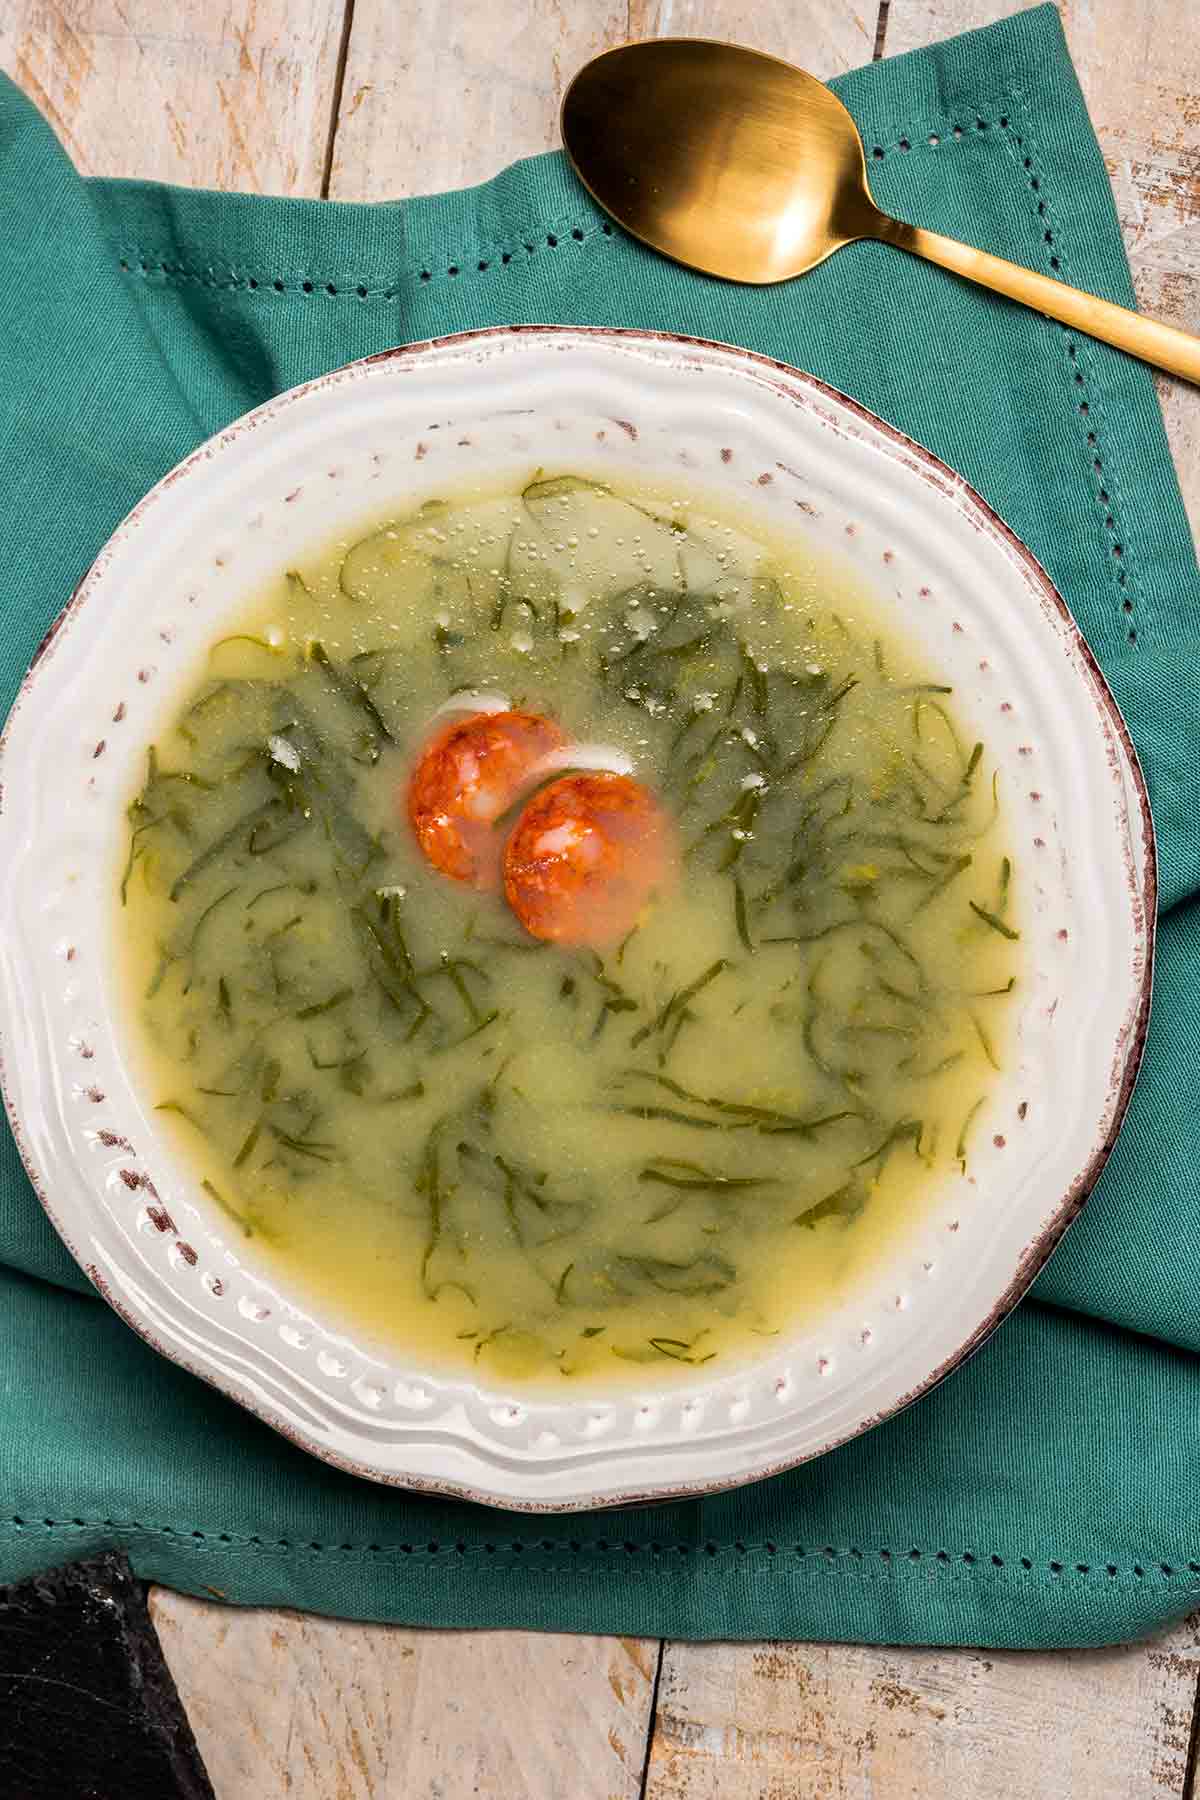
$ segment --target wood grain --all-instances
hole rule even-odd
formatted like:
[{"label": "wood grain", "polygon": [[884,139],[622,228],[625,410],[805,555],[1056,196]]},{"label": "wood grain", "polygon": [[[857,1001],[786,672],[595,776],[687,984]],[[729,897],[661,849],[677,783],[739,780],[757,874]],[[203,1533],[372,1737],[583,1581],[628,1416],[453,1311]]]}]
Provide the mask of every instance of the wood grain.
[{"label": "wood grain", "polygon": [[[1176,0],[1063,0],[1060,8],[1066,35],[1113,186],[1140,307],[1186,329],[1200,333],[1200,33],[1185,27]],[[1004,0],[895,0],[888,17],[886,51],[893,54],[1005,17],[1021,8]],[[1160,399],[1194,534],[1200,543],[1200,390],[1163,376],[1158,379]]]},{"label": "wood grain", "polygon": [[700,36],[736,41],[798,63],[824,79],[871,60],[876,32],[876,7],[872,0],[851,0],[842,4],[830,4],[828,0],[761,0],[760,5],[751,0],[629,0],[629,37]]},{"label": "wood grain", "polygon": [[385,1800],[464,1800],[479,1794],[494,1800],[633,1800],[639,1793],[657,1658],[657,1645],[633,1639],[492,1632],[422,1632],[344,1623],[284,1612],[241,1610],[155,1590],[150,1610],[219,1800]]},{"label": "wood grain", "polygon": [[347,200],[400,197],[483,181],[515,158],[543,151],[556,143],[558,109],[564,86],[580,63],[626,36],[626,0],[527,0],[516,6],[489,0],[403,0],[356,0],[333,155],[330,194]]},{"label": "wood grain", "polygon": [[147,178],[214,188],[293,194],[320,193],[334,99],[342,18],[339,0],[82,0],[4,0],[0,5],[0,64],[38,105],[83,173]]},{"label": "wood grain", "polygon": [[924,1800],[1107,1800],[1184,1800],[1191,1717],[1200,1662],[1200,1613],[1151,1645],[1110,1651],[1037,1654],[808,1646],[667,1646],[646,1791],[647,1800],[876,1800],[909,1795]]},{"label": "wood grain", "polygon": [[580,65],[601,50],[628,38],[674,34],[726,36],[804,60],[817,74],[833,74],[870,58],[875,28],[874,6],[861,11],[816,0],[767,0],[757,7],[748,0],[531,0],[515,8],[489,0],[463,0],[451,9],[438,0],[356,0],[334,146],[330,194],[343,199],[393,198],[481,181],[515,158],[552,148],[558,141],[558,112],[564,88]]}]

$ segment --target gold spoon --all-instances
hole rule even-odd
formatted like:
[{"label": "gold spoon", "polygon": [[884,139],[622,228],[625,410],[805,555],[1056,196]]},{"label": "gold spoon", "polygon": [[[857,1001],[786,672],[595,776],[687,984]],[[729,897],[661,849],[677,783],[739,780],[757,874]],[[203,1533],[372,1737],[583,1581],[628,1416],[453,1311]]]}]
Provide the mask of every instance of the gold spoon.
[{"label": "gold spoon", "polygon": [[846,243],[871,237],[888,242],[1193,382],[1200,382],[1200,338],[939,234],[889,217],[877,208],[869,192],[863,147],[851,114],[822,82],[779,59],[735,45],[682,37],[629,44],[603,53],[579,71],[561,106],[563,143],[575,170],[596,201],[633,235],[681,263],[729,280],[751,284],[775,283],[809,271]]}]

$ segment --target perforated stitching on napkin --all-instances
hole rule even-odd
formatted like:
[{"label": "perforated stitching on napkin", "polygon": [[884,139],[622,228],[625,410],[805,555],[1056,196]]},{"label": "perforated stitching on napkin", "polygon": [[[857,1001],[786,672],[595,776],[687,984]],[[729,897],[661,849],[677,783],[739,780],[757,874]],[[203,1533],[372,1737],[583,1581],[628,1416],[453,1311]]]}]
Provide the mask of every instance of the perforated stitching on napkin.
[{"label": "perforated stitching on napkin", "polygon": [[[916,139],[921,139],[931,148],[948,147],[988,131],[995,122],[1003,131],[1010,125],[1006,107],[1013,96],[1006,90],[1002,95],[980,102],[981,113],[957,115],[955,120],[940,119],[917,126],[894,127],[892,132],[893,140],[887,148],[878,141],[871,146],[870,159],[880,161],[895,152],[906,153],[912,150]],[[963,117],[968,121],[965,125],[956,120]],[[985,111],[989,116],[980,116]]]},{"label": "perforated stitching on napkin", "polygon": [[[551,249],[614,237],[614,226],[607,220],[588,219],[585,223],[566,217],[544,221],[506,240],[477,243],[468,254],[455,255],[446,262],[417,264],[400,271],[386,284],[330,274],[306,278],[254,275],[229,264],[192,268],[167,254],[136,243],[119,246],[119,266],[124,272],[166,285],[189,285],[230,292],[270,293],[396,301],[400,282],[415,280],[460,279],[465,272],[487,273]],[[877,160],[895,151],[907,152],[920,140],[934,147],[959,141],[989,130],[994,123],[1006,130],[1012,93],[1007,90],[979,99],[978,110],[968,109],[965,124],[941,117],[923,124],[892,128],[886,143],[875,144],[869,153]]]},{"label": "perforated stitching on napkin", "polygon": [[550,226],[501,243],[477,245],[473,255],[454,259],[443,266],[413,265],[385,284],[359,279],[250,275],[237,266],[211,264],[197,269],[137,245],[124,246],[118,260],[122,272],[165,286],[190,286],[231,293],[267,293],[392,302],[400,295],[400,283],[416,279],[425,284],[439,277],[458,279],[472,267],[481,275],[496,267],[509,268],[522,252],[527,261],[544,249],[556,250],[569,244],[580,245],[597,238],[612,239],[615,228],[606,220],[585,225],[569,221],[552,221]]},{"label": "perforated stitching on napkin", "polygon": [[[1126,546],[1115,495],[1116,481],[1112,471],[1106,468],[1100,441],[1100,425],[1094,390],[1090,387],[1087,370],[1089,347],[1068,327],[1058,328],[1073,372],[1074,404],[1085,429],[1087,452],[1093,478],[1093,486],[1113,564],[1115,584],[1123,615],[1128,643],[1137,645],[1140,631],[1134,622],[1135,602]],[[1044,257],[1055,275],[1063,271],[1061,238],[1056,228],[1050,202],[1035,163],[1035,144],[1027,117],[1021,121],[1021,133],[1008,129],[1005,139],[1019,164],[1036,212]]]},{"label": "perforated stitching on napkin", "polygon": [[460,1539],[419,1543],[324,1544],[147,1524],[138,1521],[32,1518],[16,1514],[0,1521],[0,1535],[107,1531],[121,1538],[164,1536],[199,1550],[233,1548],[257,1553],[294,1552],[325,1556],[356,1555],[387,1559],[427,1558],[452,1563],[474,1556],[516,1558],[514,1565],[533,1570],[547,1567],[526,1555],[621,1558],[629,1568],[644,1552],[652,1559],[689,1556],[781,1559],[870,1576],[885,1573],[902,1577],[924,1562],[934,1564],[951,1576],[976,1574],[992,1578],[1019,1567],[1023,1574],[1092,1577],[1102,1574],[1111,1581],[1125,1574],[1140,1582],[1152,1577],[1200,1589],[1200,1559],[1167,1561],[1150,1558],[1122,1569],[1117,1564],[1053,1559],[1036,1562],[1027,1557],[1012,1559],[970,1551],[937,1550],[785,1545],[770,1541],[749,1544],[744,1541],[694,1543],[606,1538],[560,1542],[549,1538],[498,1540],[471,1545]]}]

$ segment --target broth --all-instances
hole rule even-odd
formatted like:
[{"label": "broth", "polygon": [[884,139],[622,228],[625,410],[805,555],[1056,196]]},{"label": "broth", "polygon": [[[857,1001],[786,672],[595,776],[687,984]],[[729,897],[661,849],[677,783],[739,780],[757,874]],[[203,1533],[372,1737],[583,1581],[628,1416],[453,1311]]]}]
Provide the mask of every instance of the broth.
[{"label": "broth", "polygon": [[[471,492],[335,542],[248,601],[162,729],[131,813],[117,927],[153,1099],[231,1230],[269,1274],[421,1364],[508,1380],[629,1380],[729,1359],[821,1315],[919,1215],[930,1191],[970,1159],[973,1123],[1002,1066],[1020,961],[1018,897],[994,767],[950,693],[874,601],[794,537],[770,538],[704,500],[538,473],[520,493]],[[556,723],[566,745],[529,783],[534,795],[564,766],[627,770],[655,797],[674,834],[675,864],[619,942],[571,946],[528,935],[498,892],[445,877],[423,857],[404,809],[414,759],[448,718],[520,706]],[[491,828],[504,840],[527,796]]]}]

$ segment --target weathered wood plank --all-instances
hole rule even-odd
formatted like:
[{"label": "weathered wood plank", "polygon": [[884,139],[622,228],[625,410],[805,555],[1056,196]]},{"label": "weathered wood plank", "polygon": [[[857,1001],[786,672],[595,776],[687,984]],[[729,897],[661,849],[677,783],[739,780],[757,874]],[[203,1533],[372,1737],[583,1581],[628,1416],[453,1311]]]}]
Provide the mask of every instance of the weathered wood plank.
[{"label": "weathered wood plank", "polygon": [[1087,1796],[1089,1800],[1183,1800],[1200,1657],[1200,1614],[1146,1646],[1095,1652],[1018,1653],[790,1646],[669,1645],[665,1654],[646,1800],[792,1800],[795,1795],[871,1800],[878,1796],[953,1796],[966,1800],[1048,1800],[1049,1796]]},{"label": "weathered wood plank", "polygon": [[582,61],[626,36],[626,0],[531,0],[517,7],[492,0],[460,0],[452,7],[438,0],[356,0],[335,143],[330,193],[340,199],[371,199],[397,197],[482,181],[516,158],[549,149],[557,140],[557,114],[565,84]]},{"label": "weathered wood plank", "polygon": [[348,199],[396,197],[484,180],[513,159],[553,147],[558,141],[557,115],[565,85],[587,58],[626,38],[676,34],[734,38],[804,60],[817,73],[831,74],[871,58],[876,12],[868,0],[845,7],[822,0],[770,0],[758,7],[745,0],[532,0],[514,11],[491,0],[465,0],[450,10],[436,0],[356,0],[332,165],[331,195]]},{"label": "weathered wood plank", "polygon": [[[1060,8],[1067,38],[1112,181],[1141,308],[1192,331],[1200,333],[1200,34],[1184,28],[1176,0],[1063,0]],[[1005,17],[1021,8],[1007,0],[893,0],[888,16],[886,51],[891,55]],[[1200,390],[1162,376],[1158,385],[1167,427],[1194,533],[1200,541]]]},{"label": "weathered wood plank", "polygon": [[343,13],[339,0],[56,0],[7,0],[0,8],[0,62],[46,116],[83,173],[168,180],[198,186],[293,194],[320,193],[332,116]]},{"label": "weathered wood plank", "polygon": [[783,0],[687,0],[629,0],[629,37],[700,36],[739,42],[800,64],[823,79],[871,60],[876,31],[876,5],[873,0],[799,0],[795,5]]},{"label": "weathered wood plank", "polygon": [[284,1612],[240,1610],[157,1590],[150,1597],[154,1621],[218,1797],[257,1795],[264,1800],[383,1800],[383,1796],[461,1800],[480,1794],[496,1800],[634,1800],[639,1791],[658,1647],[641,1640],[511,1633],[424,1632],[342,1623]]}]

